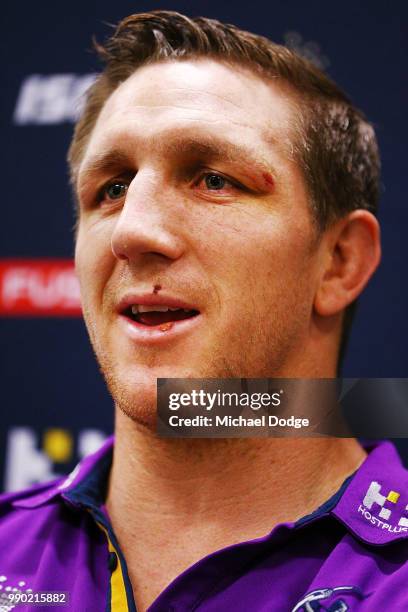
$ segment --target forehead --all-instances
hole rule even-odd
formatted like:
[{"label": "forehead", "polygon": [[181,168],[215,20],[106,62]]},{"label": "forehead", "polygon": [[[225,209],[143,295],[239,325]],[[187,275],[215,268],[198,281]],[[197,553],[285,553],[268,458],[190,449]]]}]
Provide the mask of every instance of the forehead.
[{"label": "forehead", "polygon": [[276,153],[290,150],[294,120],[293,104],[288,94],[280,84],[262,79],[244,68],[226,65],[210,59],[198,59],[157,63],[140,68],[114,91],[104,105],[92,133],[81,166],[90,157],[112,147],[132,145],[137,141],[139,153],[143,153],[144,147],[159,143],[163,151],[162,144],[182,135],[201,135],[223,138],[232,143],[245,144],[257,150],[259,155],[270,151],[271,142]]}]

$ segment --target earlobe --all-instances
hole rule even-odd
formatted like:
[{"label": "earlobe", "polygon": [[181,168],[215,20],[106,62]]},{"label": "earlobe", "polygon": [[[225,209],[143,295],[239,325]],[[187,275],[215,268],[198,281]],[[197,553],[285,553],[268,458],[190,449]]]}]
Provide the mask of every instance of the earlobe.
[{"label": "earlobe", "polygon": [[323,256],[322,273],[316,292],[314,303],[314,311],[321,316],[331,316],[339,313],[358,297],[368,282],[378,265],[381,257],[380,230],[378,222],[372,213],[360,209],[352,212],[332,225],[328,230],[324,241],[325,249]]}]

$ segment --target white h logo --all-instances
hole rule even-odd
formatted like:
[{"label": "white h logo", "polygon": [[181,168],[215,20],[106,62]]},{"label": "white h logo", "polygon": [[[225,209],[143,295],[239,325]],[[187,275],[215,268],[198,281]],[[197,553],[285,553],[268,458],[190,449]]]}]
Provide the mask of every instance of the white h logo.
[{"label": "white h logo", "polygon": [[[374,504],[378,504],[381,508],[379,515],[382,519],[387,520],[390,518],[392,511],[389,509],[384,507],[385,502],[388,501],[394,504],[398,502],[400,495],[398,492],[391,490],[386,497],[380,493],[381,485],[374,480],[370,485],[364,498],[363,505],[370,510]],[[402,527],[408,527],[408,518],[402,517],[397,524]],[[408,503],[405,509],[408,510]]]}]

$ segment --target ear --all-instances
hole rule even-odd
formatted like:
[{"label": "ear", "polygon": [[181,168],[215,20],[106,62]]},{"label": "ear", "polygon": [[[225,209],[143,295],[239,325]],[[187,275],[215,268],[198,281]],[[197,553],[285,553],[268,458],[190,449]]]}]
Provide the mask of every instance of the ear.
[{"label": "ear", "polygon": [[372,213],[359,209],[336,222],[326,231],[322,244],[322,272],[316,292],[314,303],[314,309],[317,314],[323,316],[331,316],[339,313],[358,297],[374,272],[378,265],[381,257],[380,230],[378,222]]}]

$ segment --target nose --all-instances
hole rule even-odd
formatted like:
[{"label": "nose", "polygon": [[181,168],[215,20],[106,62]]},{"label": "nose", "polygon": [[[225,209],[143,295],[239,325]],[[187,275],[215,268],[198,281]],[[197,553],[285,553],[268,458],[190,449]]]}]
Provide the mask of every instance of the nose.
[{"label": "nose", "polygon": [[129,186],[125,197],[125,201],[117,219],[111,238],[111,246],[114,256],[118,259],[134,262],[141,257],[148,255],[155,255],[174,260],[179,258],[183,252],[182,241],[179,233],[180,225],[175,208],[177,208],[176,194],[170,195],[170,191],[160,187],[159,179],[146,175],[139,171]]}]

